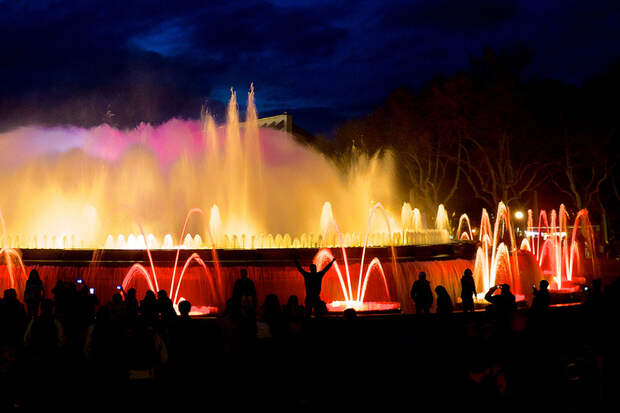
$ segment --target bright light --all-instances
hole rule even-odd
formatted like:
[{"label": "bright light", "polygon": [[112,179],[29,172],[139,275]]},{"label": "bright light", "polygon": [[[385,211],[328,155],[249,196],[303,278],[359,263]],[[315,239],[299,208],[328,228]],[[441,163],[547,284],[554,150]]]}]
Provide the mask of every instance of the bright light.
[{"label": "bright light", "polygon": [[514,217],[518,220],[522,220],[524,217],[524,213],[521,211],[517,211],[514,213]]}]

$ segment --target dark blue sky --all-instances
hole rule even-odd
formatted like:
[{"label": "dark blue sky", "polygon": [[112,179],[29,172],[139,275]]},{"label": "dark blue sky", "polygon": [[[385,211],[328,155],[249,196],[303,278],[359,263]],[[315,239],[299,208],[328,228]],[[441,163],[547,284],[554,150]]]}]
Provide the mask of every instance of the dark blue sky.
[{"label": "dark blue sky", "polygon": [[421,86],[435,74],[446,74],[468,69],[468,55],[479,55],[484,45],[502,49],[523,44],[536,54],[526,73],[576,83],[607,68],[620,54],[620,1],[501,1],[497,0],[371,1],[308,0],[284,1],[184,1],[26,1],[0,0],[0,128],[31,122],[90,124],[99,123],[108,105],[124,126],[141,120],[159,122],[176,115],[198,118],[201,104],[206,101],[219,113],[231,86],[238,90],[242,101],[251,81],[255,84],[260,115],[289,111],[298,124],[311,132],[326,132],[339,122],[370,110],[394,88],[401,85]]}]

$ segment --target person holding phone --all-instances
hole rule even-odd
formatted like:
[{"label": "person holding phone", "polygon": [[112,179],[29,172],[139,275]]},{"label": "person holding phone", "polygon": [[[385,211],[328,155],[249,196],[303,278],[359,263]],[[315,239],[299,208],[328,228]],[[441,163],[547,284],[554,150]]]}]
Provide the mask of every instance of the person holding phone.
[{"label": "person holding phone", "polygon": [[532,285],[533,289],[533,299],[531,309],[533,312],[540,313],[545,311],[549,308],[551,299],[550,294],[548,288],[550,283],[546,280],[541,280],[539,284],[540,289],[536,289],[535,284]]},{"label": "person holding phone", "polygon": [[[485,295],[485,300],[492,304],[488,309],[495,312],[498,317],[503,318],[509,318],[516,309],[516,301],[515,296],[511,293],[509,284],[502,284],[491,287]],[[499,290],[500,290],[500,294],[494,294]]]}]

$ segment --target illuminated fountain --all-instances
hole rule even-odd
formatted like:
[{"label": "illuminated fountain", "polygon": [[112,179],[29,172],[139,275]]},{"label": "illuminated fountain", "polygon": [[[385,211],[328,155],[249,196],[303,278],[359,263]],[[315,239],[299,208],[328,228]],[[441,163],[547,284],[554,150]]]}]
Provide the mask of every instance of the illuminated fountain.
[{"label": "illuminated fountain", "polygon": [[[255,262],[275,250],[273,273],[292,271],[279,249],[320,250],[316,260],[328,253],[326,249],[338,247],[355,260],[359,249],[363,255],[356,294],[348,287],[344,301],[364,303],[378,273],[383,280],[398,273],[398,266],[384,271],[378,256],[363,270],[366,248],[389,246],[394,257],[394,247],[447,244],[451,241],[448,215],[441,205],[432,224],[427,227],[423,213],[399,201],[394,177],[396,172],[391,153],[369,157],[358,153],[345,173],[322,154],[294,140],[285,132],[259,127],[253,88],[249,89],[245,122],[240,121],[236,94],[232,91],[225,125],[217,125],[208,111],[202,111],[200,120],[173,119],[157,127],[145,123],[131,130],[120,130],[104,124],[94,128],[25,126],[0,134],[0,208],[4,214],[0,277],[6,285],[21,288],[28,269],[38,268],[45,283],[82,278],[105,296],[115,284],[153,290],[167,287],[175,306],[186,296],[190,301],[221,308],[241,265],[260,275]],[[338,218],[338,232],[324,230],[322,212],[332,208],[345,213]],[[368,220],[369,209],[375,212],[378,199],[387,225]],[[204,228],[188,218],[195,213],[202,216]],[[291,278],[292,287],[299,295],[299,280]],[[350,277],[351,270],[345,261],[340,267]],[[224,267],[220,267],[218,256],[224,254]],[[390,258],[383,252],[378,253],[382,259]],[[173,232],[184,222],[180,233]],[[22,265],[20,254],[26,256]]]},{"label": "illuminated fountain", "polygon": [[[156,291],[164,285],[176,306],[184,297],[205,307],[195,311],[210,312],[222,307],[240,268],[246,268],[267,293],[277,289],[283,301],[291,293],[303,295],[303,285],[283,249],[294,248],[321,267],[334,253],[338,256],[325,291],[333,310],[349,307],[367,309],[380,303],[410,311],[408,291],[418,271],[428,271],[433,283],[445,285],[455,300],[458,295],[458,281],[464,269],[472,266],[473,253],[455,252],[448,213],[441,204],[432,219],[410,204],[401,202],[395,182],[396,169],[390,153],[370,157],[359,154],[344,173],[322,154],[295,141],[285,132],[259,127],[253,88],[249,89],[245,122],[240,122],[236,94],[232,92],[225,125],[217,125],[211,115],[203,110],[200,120],[173,119],[159,126],[142,124],[132,130],[119,130],[104,124],[94,128],[26,126],[0,134],[0,205],[2,224],[0,279],[4,285],[22,290],[28,269],[38,268],[47,286],[57,279],[70,280],[82,277],[105,294],[117,284]],[[478,283],[486,288],[498,282],[510,282],[518,293],[529,279],[519,268],[529,248],[539,266],[557,278],[557,288],[564,288],[581,270],[579,235],[574,228],[571,241],[560,233],[567,233],[565,208],[545,226],[544,242],[533,236],[523,241],[523,252],[517,250],[507,207],[501,203],[493,230],[485,210],[478,235],[465,214],[459,218],[456,241],[475,241],[476,234],[480,243],[474,267]],[[580,212],[577,219],[587,227],[587,212]],[[189,221],[192,215],[201,215],[202,222]],[[366,264],[367,249],[374,257]],[[336,278],[337,292],[329,285]],[[337,224],[332,211],[340,212]],[[463,243],[465,248],[474,248],[473,243]]]},{"label": "illuminated fountain", "polygon": [[[517,257],[517,249],[514,232],[511,223],[509,208],[501,201],[498,207],[495,223],[492,230],[489,216],[487,210],[483,209],[481,218],[479,239],[480,245],[476,253],[474,274],[478,279],[482,280],[483,294],[493,286],[502,283],[507,283],[513,286],[519,287],[519,268]],[[520,293],[520,287],[516,290]],[[497,277],[499,273],[502,277]],[[508,244],[505,241],[507,238]]]},{"label": "illuminated fountain", "polygon": [[474,236],[469,218],[467,214],[462,214],[459,219],[459,222],[456,235],[456,240],[470,241],[474,241]]},{"label": "illuminated fountain", "polygon": [[25,287],[26,275],[26,271],[18,251],[8,246],[8,238],[6,234],[6,226],[2,212],[0,209],[0,224],[2,231],[2,237],[0,240],[0,266],[6,268],[7,277],[0,277],[0,287],[2,291],[10,288],[22,291]]},{"label": "illuminated fountain", "polygon": [[[326,203],[321,218],[321,226],[325,235],[322,239],[328,239],[330,228],[338,236],[346,278],[346,283],[337,260],[333,265],[342,290],[343,300],[329,302],[327,306],[329,311],[342,311],[348,308],[353,308],[359,311],[381,311],[398,310],[401,305],[397,302],[390,301],[390,293],[385,273],[378,257],[373,258],[364,272],[364,264],[371,228],[376,211],[379,210],[382,214],[388,234],[392,234],[391,238],[398,238],[400,234],[393,234],[391,228],[389,217],[381,204],[377,203],[370,211],[366,234],[364,238],[363,248],[359,268],[358,282],[356,293],[353,292],[349,262],[342,232],[333,216],[331,206]],[[382,302],[365,302],[366,291],[370,275],[374,273],[380,274],[385,289],[386,300]],[[321,248],[313,260],[318,269],[323,267],[333,260],[334,256],[329,248]],[[391,243],[391,249],[393,268],[397,269],[396,262],[396,256],[393,243]],[[403,210],[412,208],[405,203]],[[405,221],[408,217],[403,215]]]},{"label": "illuminated fountain", "polygon": [[[394,218],[399,210],[398,191],[394,182],[395,168],[390,153],[370,157],[360,154],[345,174],[320,153],[298,143],[285,132],[259,127],[253,89],[249,90],[245,122],[240,122],[236,94],[232,92],[225,125],[218,126],[208,112],[203,112],[200,120],[171,120],[159,126],[142,124],[132,130],[120,130],[104,125],[88,129],[73,127],[23,127],[0,134],[0,179],[2,183],[0,205],[7,219],[6,244],[13,248],[57,249],[173,249],[178,247],[194,249],[312,248],[324,243],[317,231],[316,219],[326,201],[341,211],[348,212],[339,219],[348,246],[360,246],[368,208],[381,200],[393,222],[392,229],[402,234],[395,240],[378,233],[369,235],[369,245],[390,245],[433,244],[449,242],[449,226],[445,209],[439,208],[435,228],[424,228],[419,211],[406,204],[401,208],[402,228]],[[180,237],[172,232],[182,220],[184,212],[195,207],[210,211],[209,222],[214,239],[203,238],[193,224],[179,244],[173,243]],[[121,211],[128,208],[144,223],[144,233],[130,233],[134,223]]]},{"label": "illuminated fountain", "polygon": [[[221,272],[215,248],[212,251],[212,256],[218,276],[214,279],[212,273],[199,255],[195,251],[186,259],[177,279],[176,275],[181,247],[185,233],[190,217],[194,214],[199,214],[204,217],[204,212],[198,208],[194,208],[188,212],[182,230],[176,253],[170,285],[168,291],[174,307],[177,308],[179,303],[185,299],[179,295],[183,279],[186,272],[192,262],[198,263],[204,273],[205,278],[209,283],[210,290],[216,295],[216,302],[219,303],[223,300],[221,296],[222,289],[221,285],[216,285],[217,281],[221,280]],[[122,282],[122,287],[125,292],[136,284],[136,276],[141,276],[146,282],[148,289],[156,293],[160,290],[157,273],[149,246],[144,243],[144,248],[146,249],[151,272],[143,265],[138,263],[132,265],[125,276]],[[218,310],[217,306],[207,305],[209,306],[192,306],[190,313],[192,315],[216,314]],[[213,238],[209,229],[208,232],[209,238],[214,245]],[[139,224],[142,235],[142,242],[144,242],[142,227]]]},{"label": "illuminated fountain", "polygon": [[[574,221],[572,232],[569,237],[568,221],[569,216],[563,203],[557,212],[553,209],[550,214],[550,221],[546,210],[541,210],[538,219],[538,227],[534,227],[533,211],[528,210],[527,230],[521,244],[521,249],[531,252],[535,258],[543,273],[551,277],[553,289],[567,291],[576,291],[585,280],[577,275],[586,272],[582,257],[590,257],[590,267],[588,271],[593,275],[598,273],[595,252],[595,239],[587,210],[583,209],[578,212]],[[582,229],[582,239],[578,239],[580,224]],[[580,251],[585,247],[589,251]]]},{"label": "illuminated fountain", "polygon": [[[499,203],[493,230],[487,211],[483,209],[480,225],[479,244],[476,254],[474,272],[477,282],[483,289],[477,298],[482,299],[485,293],[492,286],[503,283],[510,284],[518,299],[532,298],[531,284],[536,284],[545,277],[550,283],[550,290],[557,292],[573,292],[579,290],[581,284],[585,283],[585,278],[577,275],[586,272],[580,244],[589,249],[588,254],[591,264],[587,270],[592,276],[597,274],[593,231],[588,216],[587,210],[580,210],[576,216],[570,240],[568,234],[568,214],[564,205],[560,205],[559,214],[552,210],[549,221],[546,210],[540,211],[538,228],[534,227],[532,210],[528,211],[527,229],[519,247],[512,227],[510,211],[506,205]],[[461,216],[457,238],[467,239],[473,235],[468,218]],[[582,241],[578,238],[580,223],[584,234]],[[461,226],[469,227],[469,231],[462,231]]]}]

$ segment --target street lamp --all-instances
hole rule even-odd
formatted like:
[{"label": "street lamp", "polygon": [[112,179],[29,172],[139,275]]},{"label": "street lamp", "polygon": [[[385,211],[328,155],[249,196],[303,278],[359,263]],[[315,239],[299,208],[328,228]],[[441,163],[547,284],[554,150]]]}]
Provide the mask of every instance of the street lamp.
[{"label": "street lamp", "polygon": [[[516,212],[515,210],[514,216],[517,221],[522,221],[525,215],[524,215],[523,211],[519,210],[517,210]],[[519,223],[518,222],[516,226],[518,234],[520,231]]]}]

